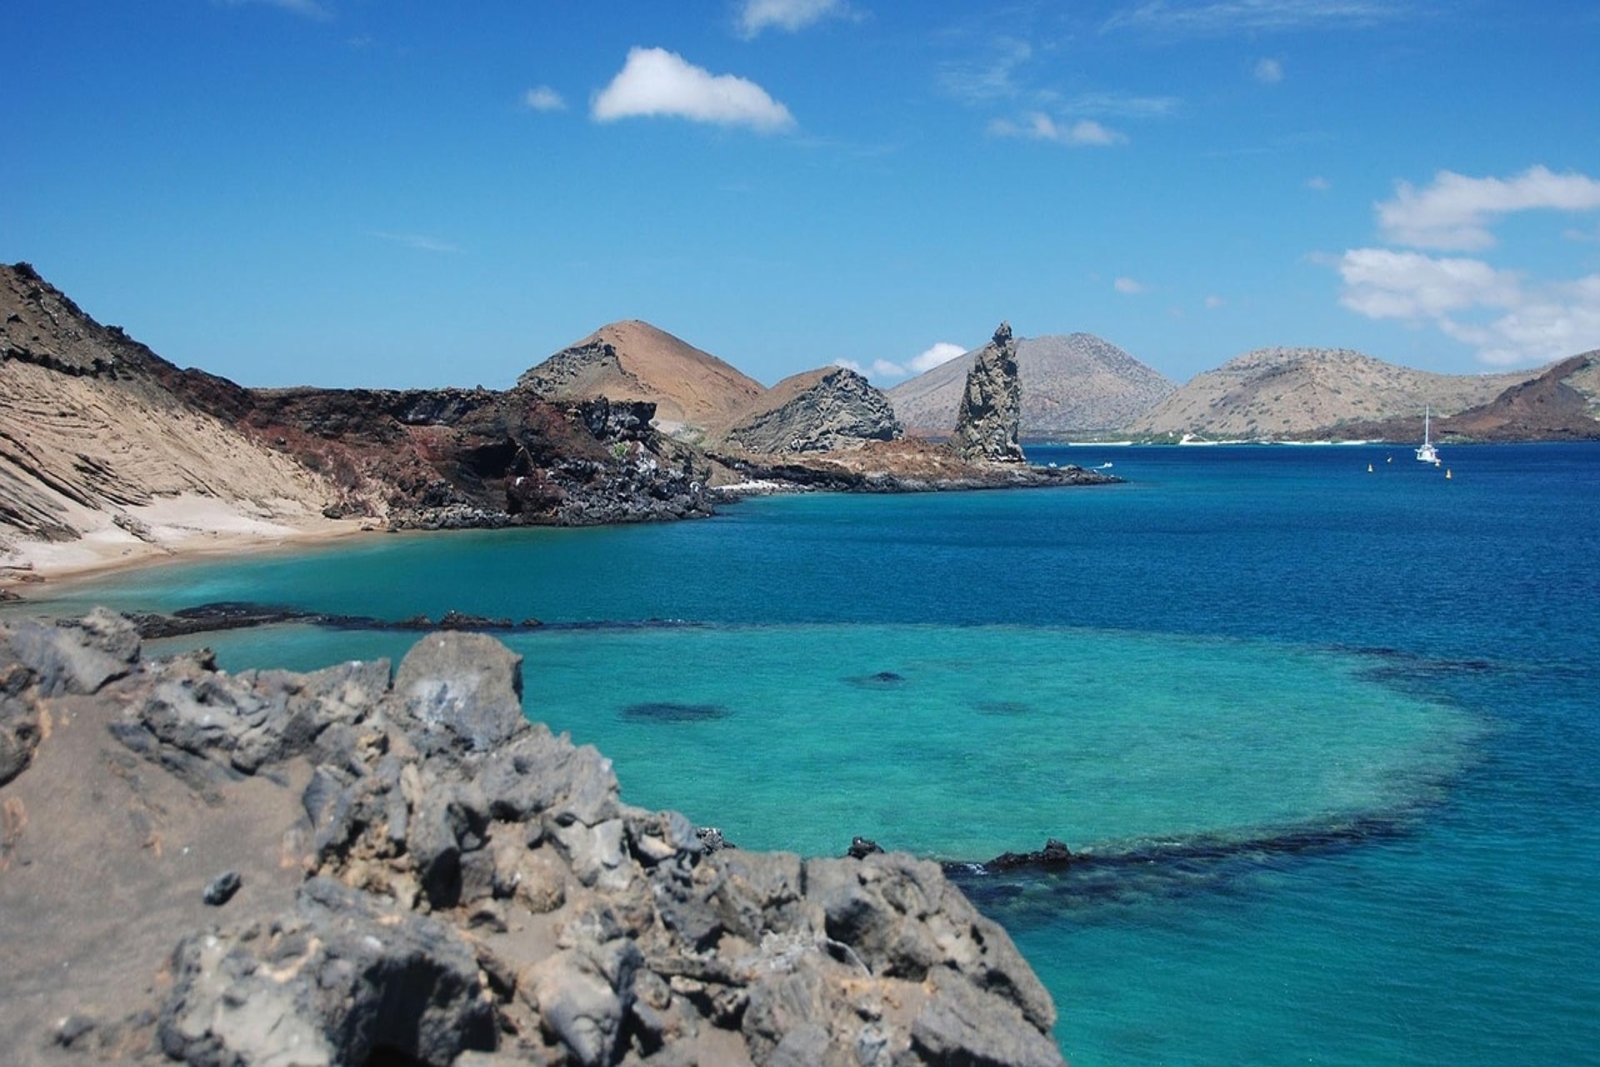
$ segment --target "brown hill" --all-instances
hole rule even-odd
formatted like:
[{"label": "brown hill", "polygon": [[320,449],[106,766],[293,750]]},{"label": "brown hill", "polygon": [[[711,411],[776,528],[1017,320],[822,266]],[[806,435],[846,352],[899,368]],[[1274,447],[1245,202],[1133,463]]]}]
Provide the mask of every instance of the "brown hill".
[{"label": "brown hill", "polygon": [[[1436,440],[1506,441],[1600,439],[1600,350],[1562,360],[1529,380],[1511,386],[1489,402],[1443,418],[1434,418],[1432,430]],[[1422,420],[1414,416],[1381,422],[1349,424],[1341,429],[1351,438],[1416,441],[1422,434]]]},{"label": "brown hill", "polygon": [[[1117,347],[1091,334],[1076,333],[1069,335],[1018,339],[1016,343],[1022,410],[1020,433],[1023,438],[1053,438],[1088,437],[1117,432],[1175,390],[1175,384]],[[908,432],[929,436],[948,435],[955,426],[958,407],[976,352],[970,352],[890,389],[887,394]]]},{"label": "brown hill", "polygon": [[1487,403],[1508,388],[1537,376],[1538,371],[1524,371],[1482,376],[1444,375],[1397,366],[1348,349],[1266,348],[1241,355],[1213,371],[1202,373],[1129,425],[1134,435],[1193,435],[1214,439],[1303,439],[1321,436],[1355,436],[1350,432],[1334,430],[1398,419],[1419,419],[1425,405],[1437,415],[1452,414]]},{"label": "brown hill", "polygon": [[656,404],[657,424],[670,433],[682,428],[699,429],[722,422],[766,392],[763,386],[725,362],[645,322],[630,320],[610,324],[532,367],[519,378],[518,385],[554,399],[584,399],[601,396],[614,400],[644,400]]},{"label": "brown hill", "polygon": [[758,454],[821,452],[858,447],[870,440],[893,440],[901,435],[901,427],[886,396],[857,372],[836,366],[807,371],[783,380],[749,404],[731,419],[728,428],[714,434],[719,445],[739,451]]}]

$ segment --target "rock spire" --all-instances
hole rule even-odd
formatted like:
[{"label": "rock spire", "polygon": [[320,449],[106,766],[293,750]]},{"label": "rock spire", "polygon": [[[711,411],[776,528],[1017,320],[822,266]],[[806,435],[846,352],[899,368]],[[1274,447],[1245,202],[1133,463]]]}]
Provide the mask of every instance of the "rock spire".
[{"label": "rock spire", "polygon": [[1009,324],[1003,321],[994,334],[991,343],[978,352],[967,378],[966,387],[961,399],[952,445],[959,456],[967,462],[1017,464],[1026,462],[1018,440],[1021,406],[1016,349]]}]

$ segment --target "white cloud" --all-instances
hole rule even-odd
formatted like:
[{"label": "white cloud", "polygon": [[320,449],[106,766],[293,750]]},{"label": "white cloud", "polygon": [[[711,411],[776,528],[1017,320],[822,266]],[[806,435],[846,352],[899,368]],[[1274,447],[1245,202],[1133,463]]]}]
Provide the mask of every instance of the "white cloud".
[{"label": "white cloud", "polygon": [[1113,116],[1123,118],[1146,119],[1166,117],[1178,109],[1181,103],[1178,98],[1167,96],[1142,96],[1125,92],[1104,91],[1080,94],[1065,101],[1060,109],[1063,113],[1077,115]]},{"label": "white cloud", "polygon": [[1511,365],[1533,362],[1548,362],[1600,347],[1600,275],[1592,275],[1574,282],[1559,284],[1526,300],[1511,312],[1484,324],[1460,323],[1445,319],[1439,325],[1447,334],[1478,349],[1478,360],[1491,365]]},{"label": "white cloud", "polygon": [[235,7],[251,4],[260,4],[277,8],[307,17],[322,20],[332,19],[332,12],[318,0],[221,0],[226,6]]},{"label": "white cloud", "polygon": [[713,124],[745,126],[767,133],[790,129],[796,124],[788,109],[753,82],[733,75],[715,75],[662,48],[631,48],[623,69],[593,100],[592,115],[596,121],[607,122],[630,117],[676,117]]},{"label": "white cloud", "polygon": [[[1542,280],[1495,266],[1480,258],[1441,256],[1382,248],[1358,248],[1346,252],[1333,263],[1344,281],[1339,303],[1365,317],[1433,326],[1448,337],[1474,348],[1480,362],[1501,366],[1545,362],[1600,347],[1600,274],[1572,280]],[[1383,235],[1395,243],[1433,249],[1489,249],[1497,243],[1489,228],[1507,213],[1538,209],[1580,212],[1600,209],[1600,182],[1577,173],[1557,175],[1541,165],[1508,179],[1466,177],[1443,170],[1422,190],[1401,182],[1393,199],[1375,205]]]},{"label": "white cloud", "polygon": [[1226,302],[1222,297],[1215,295],[1208,295],[1204,301],[1204,306],[1208,309],[1217,309],[1225,306]]},{"label": "white cloud", "polygon": [[1448,171],[1440,171],[1429,186],[1419,190],[1406,181],[1397,184],[1395,198],[1376,205],[1380,227],[1386,240],[1415,247],[1445,250],[1477,250],[1492,247],[1496,242],[1488,227],[1502,214],[1541,209],[1575,212],[1600,209],[1600,181],[1576,173],[1556,174],[1541,165],[1509,179],[1468,177]]},{"label": "white cloud", "polygon": [[745,0],[739,15],[740,32],[747,38],[752,38],[769,27],[792,33],[828,17],[841,17],[849,14],[849,7],[841,0]]},{"label": "white cloud", "polygon": [[891,379],[905,377],[908,372],[904,367],[891,361],[880,359],[874,361],[869,368],[864,366],[858,361],[840,358],[834,361],[833,365],[850,370],[865,377],[881,379],[887,378]]},{"label": "white cloud", "polygon": [[531,110],[544,112],[565,110],[567,105],[562,96],[554,89],[548,86],[539,86],[527,90],[523,97],[522,103],[524,107]]},{"label": "white cloud", "polygon": [[947,64],[941,72],[939,80],[944,92],[970,105],[1020,97],[1025,92],[1016,77],[1018,70],[1027,64],[1033,55],[1032,46],[1025,40],[1007,36],[997,36],[988,43],[989,54],[979,61]]},{"label": "white cloud", "polygon": [[1117,277],[1113,284],[1114,289],[1119,293],[1126,295],[1133,295],[1143,293],[1146,287],[1131,277]]},{"label": "white cloud", "polygon": [[1104,22],[1104,30],[1130,29],[1170,36],[1215,36],[1370,26],[1408,16],[1409,5],[1391,0],[1220,0],[1202,3],[1152,0],[1117,12]]},{"label": "white cloud", "polygon": [[1314,176],[1306,180],[1305,187],[1317,192],[1328,192],[1332,187],[1332,183],[1324,177],[1320,176]]},{"label": "white cloud", "polygon": [[1044,112],[1032,112],[1020,123],[1002,119],[991,121],[988,131],[993,135],[1003,137],[1017,137],[1063,144],[1070,146],[1107,146],[1127,142],[1126,136],[1093,120],[1087,119],[1059,123]]},{"label": "white cloud", "polygon": [[1600,346],[1600,274],[1573,281],[1533,286],[1516,274],[1471,258],[1436,258],[1421,253],[1374,249],[1358,249],[1346,252],[1337,265],[1346,285],[1339,302],[1366,317],[1432,325],[1448,336],[1474,348],[1480,362],[1499,366],[1548,362]]},{"label": "white cloud", "polygon": [[1478,259],[1435,258],[1419,253],[1365,248],[1348,251],[1340,259],[1338,268],[1346,286],[1339,302],[1368,318],[1438,318],[1457,310],[1478,306],[1509,307],[1520,301],[1518,280],[1514,275],[1498,271]]},{"label": "white cloud", "polygon": [[1253,75],[1256,80],[1264,84],[1277,84],[1283,80],[1284,73],[1281,61],[1277,59],[1268,57],[1260,59],[1253,68]]},{"label": "white cloud", "polygon": [[465,250],[457,245],[421,234],[382,232],[371,232],[372,237],[421,251],[448,254],[461,254]]},{"label": "white cloud", "polygon": [[909,361],[906,365],[912,373],[922,373],[955,359],[965,354],[966,350],[962,345],[946,342],[940,342],[933,345]]},{"label": "white cloud", "polygon": [[833,365],[847,368],[875,380],[894,380],[925,372],[965,354],[966,349],[959,345],[947,342],[938,342],[903,364],[883,359],[874,360],[869,369],[856,360],[836,359]]}]

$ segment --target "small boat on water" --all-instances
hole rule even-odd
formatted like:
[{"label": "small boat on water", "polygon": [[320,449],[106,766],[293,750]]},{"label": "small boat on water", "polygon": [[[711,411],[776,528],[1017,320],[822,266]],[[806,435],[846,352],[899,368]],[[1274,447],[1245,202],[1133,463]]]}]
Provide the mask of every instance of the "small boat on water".
[{"label": "small boat on water", "polygon": [[1431,441],[1431,409],[1425,405],[1424,442],[1414,450],[1418,461],[1439,465],[1441,461],[1435,447]]}]

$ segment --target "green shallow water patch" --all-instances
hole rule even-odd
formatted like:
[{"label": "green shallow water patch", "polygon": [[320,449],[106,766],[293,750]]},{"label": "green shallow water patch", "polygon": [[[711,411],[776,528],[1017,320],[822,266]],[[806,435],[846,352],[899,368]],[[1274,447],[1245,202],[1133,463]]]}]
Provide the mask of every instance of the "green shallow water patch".
[{"label": "green shallow water patch", "polygon": [[1032,849],[1055,835],[1078,847],[1197,835],[1236,835],[1413,807],[1459,766],[1477,727],[1468,715],[1374,682],[1365,658],[1344,653],[1260,643],[1069,629],[1005,627],[794,626],[536,633],[509,641],[523,656],[528,714],[611,756],[629,803],[677,809],[746,847],[839,853],[857,833],[929,856],[980,860],[1009,849]]}]

